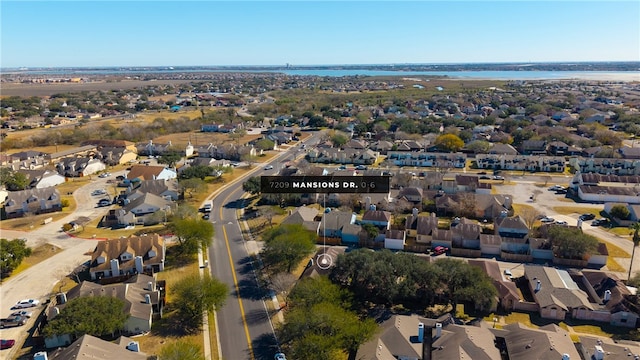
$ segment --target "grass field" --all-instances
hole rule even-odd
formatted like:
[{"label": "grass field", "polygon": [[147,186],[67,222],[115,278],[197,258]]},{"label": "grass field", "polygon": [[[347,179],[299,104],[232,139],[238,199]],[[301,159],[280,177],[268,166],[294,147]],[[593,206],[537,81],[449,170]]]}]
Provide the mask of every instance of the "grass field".
[{"label": "grass field", "polygon": [[615,228],[605,229],[609,232],[623,237],[631,237],[634,231],[626,227],[613,227]]},{"label": "grass field", "polygon": [[44,244],[32,249],[32,253],[29,257],[25,258],[17,268],[12,272],[11,276],[3,279],[3,281],[15,276],[19,274],[34,265],[55,255],[60,252],[60,248],[54,245],[50,244]]},{"label": "grass field", "polygon": [[617,272],[625,272],[628,270],[623,267],[611,256],[610,255],[607,259],[606,265],[608,270],[610,271]]},{"label": "grass field", "polygon": [[557,206],[552,209],[558,213],[564,215],[574,214],[579,214],[590,213],[598,217],[600,216],[601,208],[593,207],[581,207],[561,206]]}]

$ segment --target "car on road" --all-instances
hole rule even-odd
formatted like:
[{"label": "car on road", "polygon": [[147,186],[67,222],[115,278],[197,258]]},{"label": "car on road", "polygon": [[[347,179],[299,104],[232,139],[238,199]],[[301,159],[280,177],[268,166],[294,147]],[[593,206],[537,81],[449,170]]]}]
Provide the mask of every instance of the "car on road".
[{"label": "car on road", "polygon": [[205,213],[202,218],[204,220],[208,220],[210,219],[210,215],[209,213]]},{"label": "car on road", "polygon": [[601,218],[596,220],[595,219],[592,223],[592,226],[598,226],[607,225],[609,222],[609,220],[605,218]]},{"label": "car on road", "polygon": [[540,220],[543,223],[551,223],[555,222],[555,219],[554,219],[550,217],[545,217]]},{"label": "car on road", "polygon": [[264,170],[270,170],[274,168],[272,165],[268,165],[264,167]]},{"label": "car on road", "polygon": [[105,178],[111,176],[111,173],[107,172],[108,173],[103,173],[98,176],[100,178]]},{"label": "car on road", "polygon": [[19,316],[27,318],[29,318],[32,316],[33,312],[24,310],[20,311],[17,311],[12,313],[10,316],[15,317],[15,316]]},{"label": "car on road", "polygon": [[565,226],[569,224],[565,221],[556,221],[555,224],[557,225],[561,225]]},{"label": "car on road", "polygon": [[554,185],[550,187],[547,189],[550,191],[556,191],[564,189],[561,185]]},{"label": "car on road", "polygon": [[275,360],[286,360],[286,357],[284,353],[280,352],[279,352],[275,354],[274,359]]},{"label": "car on road", "polygon": [[39,300],[33,299],[25,299],[17,302],[12,308],[13,309],[18,309],[34,307],[39,305]]},{"label": "car on road", "polygon": [[584,221],[587,220],[591,220],[595,219],[595,215],[590,213],[585,213],[580,216],[579,219]]},{"label": "car on road", "polygon": [[106,191],[102,189],[98,189],[94,190],[91,194],[93,196],[105,195],[106,193]]},{"label": "car on road", "polygon": [[483,175],[479,177],[479,179],[486,180],[492,179],[490,177],[486,175]]},{"label": "car on road", "polygon": [[493,175],[493,180],[503,180],[504,182],[505,178],[502,176],[496,175],[494,177]]},{"label": "car on road", "polygon": [[15,340],[11,339],[0,339],[0,350],[8,349],[14,346],[15,344]]},{"label": "car on road", "polygon": [[357,170],[367,170],[367,166],[363,165],[359,165],[354,168]]},{"label": "car on road", "polygon": [[100,201],[99,199],[98,205],[99,207],[103,207],[111,205],[111,201],[107,199],[101,199]]},{"label": "car on road", "polygon": [[338,167],[338,170],[345,170],[348,168],[344,165],[342,165]]}]

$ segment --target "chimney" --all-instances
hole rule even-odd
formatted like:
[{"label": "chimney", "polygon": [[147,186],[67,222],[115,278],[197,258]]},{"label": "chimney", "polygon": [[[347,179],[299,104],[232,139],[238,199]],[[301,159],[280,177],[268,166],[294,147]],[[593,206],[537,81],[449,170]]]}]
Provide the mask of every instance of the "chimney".
[{"label": "chimney", "polygon": [[153,291],[153,284],[150,280],[147,284],[147,290],[152,291]]},{"label": "chimney", "polygon": [[541,281],[539,280],[537,280],[535,290],[535,292],[539,292],[541,289]]},{"label": "chimney", "polygon": [[58,293],[56,296],[56,303],[59,304],[65,304],[67,302],[67,298],[65,293]]},{"label": "chimney", "polygon": [[436,333],[435,338],[437,339],[441,337],[442,333],[442,323],[436,323],[435,327],[436,331]]},{"label": "chimney", "polygon": [[373,210],[374,212],[376,209],[376,205],[374,204],[372,204],[369,206],[369,210]]},{"label": "chimney", "polygon": [[418,324],[418,341],[421,343],[425,342],[424,341],[424,323],[420,322]]},{"label": "chimney", "polygon": [[417,208],[413,208],[412,211],[412,215],[415,217],[417,217],[419,213],[419,210]]},{"label": "chimney", "polygon": [[116,259],[112,259],[110,260],[111,272],[111,276],[118,276],[120,275],[119,264],[118,260]]},{"label": "chimney", "polygon": [[43,351],[42,352],[38,352],[34,354],[33,359],[34,360],[48,360],[47,353],[48,352]]},{"label": "chimney", "polygon": [[365,209],[369,209],[369,208],[371,204],[371,197],[367,196],[366,198],[365,196]]},{"label": "chimney", "polygon": [[143,271],[143,264],[142,257],[140,256],[136,256],[134,262],[135,262],[135,266],[136,270],[138,273],[142,273]]},{"label": "chimney", "polygon": [[604,293],[604,296],[603,301],[606,302],[610,300],[611,296],[611,292],[610,290],[606,290]]},{"label": "chimney", "polygon": [[146,294],[144,295],[145,299],[145,304],[151,304],[151,299],[149,294]]},{"label": "chimney", "polygon": [[595,345],[595,347],[594,356],[595,360],[604,360],[604,356],[605,354],[603,348],[599,345]]},{"label": "chimney", "polygon": [[127,350],[134,352],[140,352],[139,347],[139,343],[136,341],[130,341],[126,347]]}]

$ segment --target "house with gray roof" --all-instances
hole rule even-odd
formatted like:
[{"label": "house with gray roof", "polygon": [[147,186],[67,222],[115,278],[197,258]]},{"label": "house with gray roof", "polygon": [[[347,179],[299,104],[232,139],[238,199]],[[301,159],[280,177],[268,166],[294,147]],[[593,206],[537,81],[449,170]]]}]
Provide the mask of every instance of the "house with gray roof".
[{"label": "house with gray roof", "polygon": [[59,161],[56,166],[57,171],[62,175],[66,177],[81,177],[90,175],[106,169],[106,165],[100,160],[96,158],[82,157],[67,157],[69,158],[64,158]]},{"label": "house with gray roof", "polygon": [[595,316],[590,313],[595,310],[593,304],[589,301],[589,297],[587,293],[579,287],[570,274],[565,270],[542,266],[534,265],[524,265],[524,274],[525,278],[528,282],[528,286],[535,301],[538,304],[540,316],[544,318],[558,320],[563,320],[568,316],[575,319],[590,320]]},{"label": "house with gray roof", "polygon": [[[159,211],[166,211],[170,209],[171,202],[157,195],[147,192],[135,198],[127,203],[122,209],[125,213],[123,214],[133,214],[134,218],[134,225],[151,224],[154,220],[152,215]],[[124,223],[119,219],[118,223],[125,225],[129,225],[128,223]]]},{"label": "house with gray roof", "polygon": [[50,170],[46,169],[39,169],[35,170],[18,170],[18,172],[25,174],[30,182],[29,185],[30,188],[45,188],[55,186],[66,182],[66,178],[55,171]]},{"label": "house with gray roof", "polygon": [[319,212],[316,208],[304,206],[301,206],[291,213],[283,220],[281,224],[284,225],[297,224],[301,225],[306,229],[317,234],[320,222],[315,220],[315,219]]},{"label": "house with gray roof", "polygon": [[494,224],[494,228],[495,234],[500,235],[501,237],[524,238],[529,234],[529,230],[526,224],[522,218],[519,215],[514,217],[499,217],[495,219]]},{"label": "house with gray roof", "polygon": [[391,217],[391,213],[387,211],[379,210],[366,210],[360,222],[362,224],[371,224],[377,227],[389,229],[390,225]]},{"label": "house with gray roof", "polygon": [[323,237],[337,237],[342,238],[342,234],[343,228],[347,225],[355,223],[356,219],[356,214],[349,212],[344,212],[337,210],[332,210],[332,211],[323,213],[322,218],[320,224],[318,228],[318,236]]},{"label": "house with gray roof", "polygon": [[582,354],[582,359],[595,360],[633,360],[640,359],[640,346],[638,342],[621,340],[616,340],[605,337],[592,337],[583,335],[579,337],[578,351]]},{"label": "house with gray roof", "polygon": [[[122,330],[126,334],[131,334],[135,335],[150,332],[154,316],[161,316],[164,305],[164,290],[160,289],[154,277],[142,274],[137,274],[122,282],[103,285],[88,281],[83,281],[67,292],[56,297],[56,301],[47,306],[46,314],[47,320],[51,320],[64,311],[67,303],[72,300],[79,298],[101,296],[108,296],[117,298],[123,301],[125,305],[123,311],[129,315]],[[45,338],[45,343],[48,348],[57,347],[74,340],[74,334],[68,334]]]},{"label": "house with gray roof", "polygon": [[[490,260],[484,259],[470,259],[466,261],[471,265],[478,267],[484,271],[492,280],[492,282],[498,293],[497,305],[501,310],[509,312],[515,310],[517,305],[521,300],[516,284],[510,279],[505,279],[495,258]],[[495,311],[497,309],[491,309],[491,311]]]},{"label": "house with gray roof", "polygon": [[502,329],[490,329],[497,339],[504,341],[509,359],[518,360],[563,359],[567,360],[576,359],[580,359],[579,354],[568,333],[556,324],[551,324],[537,328],[531,328],[519,323],[514,323],[507,325],[503,325]]},{"label": "house with gray roof", "polygon": [[13,191],[9,192],[5,200],[4,205],[5,213],[7,218],[14,218],[21,217],[28,213],[35,214],[51,213],[62,210],[61,196],[58,190],[53,187],[38,189],[31,189],[20,191]]},{"label": "house with gray roof", "polygon": [[133,201],[146,193],[150,193],[167,200],[176,201],[180,198],[181,194],[177,179],[171,179],[167,180],[163,179],[156,179],[154,180],[144,180],[138,183],[136,188],[131,190],[130,194],[127,196],[127,200]]},{"label": "house with gray roof", "polygon": [[127,360],[146,360],[148,355],[140,351],[139,343],[131,338],[121,336],[114,342],[106,341],[90,335],[86,334],[80,337],[66,348],[59,348],[48,354],[46,358],[37,358],[38,354],[42,355],[41,351],[34,356],[35,360],[45,359],[54,360],[66,360],[70,359],[79,360],[108,360],[112,359]]}]

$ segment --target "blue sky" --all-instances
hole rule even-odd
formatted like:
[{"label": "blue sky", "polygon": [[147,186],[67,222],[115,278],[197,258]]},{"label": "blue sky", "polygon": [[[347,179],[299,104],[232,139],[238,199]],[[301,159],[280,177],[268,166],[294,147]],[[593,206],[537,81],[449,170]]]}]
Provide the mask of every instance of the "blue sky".
[{"label": "blue sky", "polygon": [[276,65],[430,63],[582,61],[640,61],[640,1],[499,1],[495,2],[481,1],[353,1],[284,1],[232,1],[142,1],[138,2],[94,1],[1,1],[0,8],[0,67],[131,66],[237,65]]}]

